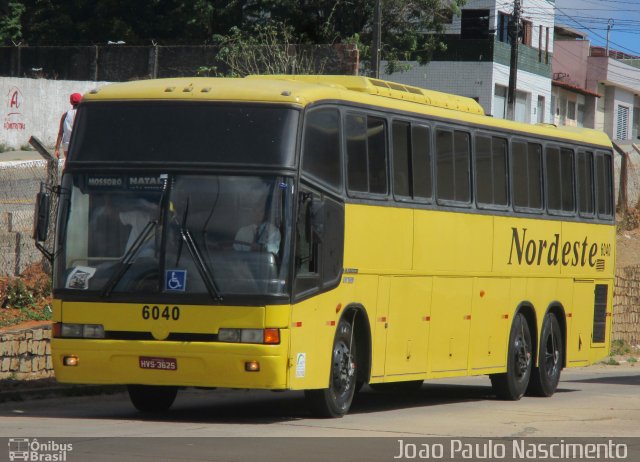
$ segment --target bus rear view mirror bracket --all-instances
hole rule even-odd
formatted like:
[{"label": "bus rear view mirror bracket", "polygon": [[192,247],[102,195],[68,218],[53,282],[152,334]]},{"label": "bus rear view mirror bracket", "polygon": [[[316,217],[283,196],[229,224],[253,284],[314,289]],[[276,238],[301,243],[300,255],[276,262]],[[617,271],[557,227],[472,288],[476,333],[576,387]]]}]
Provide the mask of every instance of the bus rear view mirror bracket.
[{"label": "bus rear view mirror bracket", "polygon": [[53,254],[47,250],[43,243],[49,239],[49,229],[51,210],[51,191],[49,191],[44,183],[41,183],[40,192],[37,194],[36,199],[34,214],[33,239],[35,240],[35,244],[39,251],[51,262],[53,261]]}]

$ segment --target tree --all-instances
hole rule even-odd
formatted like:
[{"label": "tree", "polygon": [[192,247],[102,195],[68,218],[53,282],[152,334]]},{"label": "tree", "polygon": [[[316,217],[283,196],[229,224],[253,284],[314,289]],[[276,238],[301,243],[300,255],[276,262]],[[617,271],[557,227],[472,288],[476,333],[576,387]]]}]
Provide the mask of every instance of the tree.
[{"label": "tree", "polygon": [[19,2],[4,1],[0,3],[0,43],[6,43],[11,41],[16,42],[22,39],[22,16],[25,11],[25,6]]},{"label": "tree", "polygon": [[[225,74],[231,76],[245,76],[251,74],[323,74],[328,57],[315,53],[315,45],[292,44],[293,33],[292,28],[281,24],[256,25],[249,34],[234,27],[229,35],[216,37],[220,48],[217,57],[228,66],[228,70]],[[201,71],[211,71],[204,67]]]},{"label": "tree", "polygon": [[[369,46],[372,40],[375,2],[370,0],[254,0],[243,2],[242,15],[238,28],[246,37],[257,36],[260,27],[291,27],[291,33],[289,39],[297,43],[325,44],[330,43],[358,43],[365,57],[369,57]],[[398,70],[397,61],[402,60],[416,60],[422,63],[429,61],[434,51],[445,47],[439,36],[444,30],[444,25],[455,14],[459,14],[461,6],[465,4],[466,0],[382,0],[382,58],[390,62],[388,71]]]}]

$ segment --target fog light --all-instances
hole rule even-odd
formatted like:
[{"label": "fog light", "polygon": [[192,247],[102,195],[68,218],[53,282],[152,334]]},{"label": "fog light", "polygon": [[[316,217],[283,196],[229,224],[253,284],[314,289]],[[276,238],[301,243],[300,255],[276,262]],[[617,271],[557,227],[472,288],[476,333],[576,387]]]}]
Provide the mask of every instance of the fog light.
[{"label": "fog light", "polygon": [[249,361],[245,363],[245,371],[250,372],[256,372],[260,371],[260,363],[257,361]]},{"label": "fog light", "polygon": [[78,364],[78,357],[76,356],[64,356],[63,359],[63,364],[66,366],[77,366]]}]

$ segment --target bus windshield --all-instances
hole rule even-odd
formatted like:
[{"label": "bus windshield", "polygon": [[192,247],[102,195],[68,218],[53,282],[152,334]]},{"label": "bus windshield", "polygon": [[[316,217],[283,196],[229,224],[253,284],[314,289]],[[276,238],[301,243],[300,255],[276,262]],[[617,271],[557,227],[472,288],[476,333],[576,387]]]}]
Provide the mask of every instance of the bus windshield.
[{"label": "bus windshield", "polygon": [[105,298],[118,294],[156,294],[193,295],[221,301],[227,296],[284,296],[289,292],[287,284],[292,197],[292,180],[276,176],[184,175],[139,173],[125,173],[112,175],[80,173],[64,175],[63,186],[60,244],[55,282],[55,289],[77,292],[98,292]]}]

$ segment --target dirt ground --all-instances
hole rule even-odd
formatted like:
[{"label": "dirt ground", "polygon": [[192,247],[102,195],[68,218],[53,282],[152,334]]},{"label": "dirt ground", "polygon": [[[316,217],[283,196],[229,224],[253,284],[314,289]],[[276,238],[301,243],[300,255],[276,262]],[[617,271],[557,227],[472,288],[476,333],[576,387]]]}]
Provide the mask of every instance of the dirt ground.
[{"label": "dirt ground", "polygon": [[640,265],[640,229],[637,228],[630,231],[623,231],[617,235],[616,260],[616,267],[619,269],[628,266]]}]

